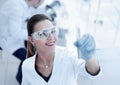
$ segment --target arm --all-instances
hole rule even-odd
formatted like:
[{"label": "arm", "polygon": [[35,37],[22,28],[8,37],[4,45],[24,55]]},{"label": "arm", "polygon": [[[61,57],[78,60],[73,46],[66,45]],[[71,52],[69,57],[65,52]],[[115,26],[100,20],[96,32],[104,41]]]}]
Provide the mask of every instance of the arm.
[{"label": "arm", "polygon": [[9,22],[9,33],[11,34],[9,34],[11,37],[23,40],[27,40],[27,29],[23,29],[22,26],[22,17],[18,16],[14,17],[10,17]]},{"label": "arm", "polygon": [[23,26],[22,27],[23,23],[23,15],[24,9],[20,8],[16,7],[18,8],[12,8],[10,13],[9,14],[9,24],[8,22],[9,28],[9,35],[14,38],[22,40],[27,40],[27,29],[22,28]]},{"label": "arm", "polygon": [[81,58],[82,58],[86,61],[85,64],[85,68],[88,73],[92,75],[97,75],[99,73],[100,69],[99,62],[98,64],[97,58],[96,60],[94,54],[95,50],[95,46],[96,48],[94,39],[91,35],[87,34],[85,35],[79,40],[74,44],[79,48],[79,49],[81,53]]},{"label": "arm", "polygon": [[98,62],[97,59],[93,58],[92,58],[88,60],[87,59],[85,66],[86,66],[86,70],[89,74],[93,75],[93,76],[98,74],[100,70],[100,67]]}]

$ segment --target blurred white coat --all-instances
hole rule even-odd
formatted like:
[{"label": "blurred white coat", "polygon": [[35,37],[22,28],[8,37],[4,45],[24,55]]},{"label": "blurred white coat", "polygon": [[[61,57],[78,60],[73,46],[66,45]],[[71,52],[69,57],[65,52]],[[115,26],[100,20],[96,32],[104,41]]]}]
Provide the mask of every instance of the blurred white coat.
[{"label": "blurred white coat", "polygon": [[40,13],[45,13],[45,8],[44,4],[39,6],[38,8],[29,7],[25,1],[26,0],[7,0],[5,4],[4,3],[0,11],[0,45],[3,49],[4,50],[9,51],[7,52],[12,53],[18,49],[23,47],[24,49],[24,40],[27,40],[27,29],[26,24],[27,26],[27,21],[32,15]]}]

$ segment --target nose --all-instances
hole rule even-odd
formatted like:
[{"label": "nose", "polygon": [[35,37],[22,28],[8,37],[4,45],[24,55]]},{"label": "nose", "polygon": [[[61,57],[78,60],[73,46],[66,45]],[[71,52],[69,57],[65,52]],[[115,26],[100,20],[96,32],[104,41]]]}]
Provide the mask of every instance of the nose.
[{"label": "nose", "polygon": [[47,38],[47,40],[53,40],[54,39],[54,35],[50,33],[49,34]]}]

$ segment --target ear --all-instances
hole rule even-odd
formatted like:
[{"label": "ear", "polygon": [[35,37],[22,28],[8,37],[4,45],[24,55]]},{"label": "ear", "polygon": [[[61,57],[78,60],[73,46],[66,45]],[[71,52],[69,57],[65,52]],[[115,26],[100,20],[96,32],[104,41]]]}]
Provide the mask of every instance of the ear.
[{"label": "ear", "polygon": [[31,36],[28,36],[28,40],[34,47],[34,42]]}]

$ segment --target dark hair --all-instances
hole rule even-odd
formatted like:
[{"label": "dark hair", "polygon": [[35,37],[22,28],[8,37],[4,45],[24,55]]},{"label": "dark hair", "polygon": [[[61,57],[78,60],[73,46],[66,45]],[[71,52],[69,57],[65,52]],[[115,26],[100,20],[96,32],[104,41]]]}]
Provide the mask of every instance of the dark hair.
[{"label": "dark hair", "polygon": [[[32,36],[31,35],[34,31],[34,27],[38,22],[46,20],[52,21],[45,15],[43,14],[37,14],[33,16],[29,19],[29,20],[27,24],[27,26],[28,36]],[[28,58],[34,55],[35,53],[35,49],[32,44],[28,41],[27,44],[27,58]]]},{"label": "dark hair", "polygon": [[29,19],[29,20],[27,24],[27,26],[28,36],[32,36],[31,35],[34,31],[34,26],[40,21],[46,20],[46,19],[51,21],[46,15],[42,14],[37,14],[33,16]]}]

